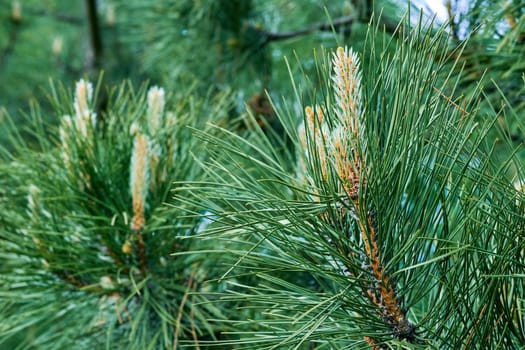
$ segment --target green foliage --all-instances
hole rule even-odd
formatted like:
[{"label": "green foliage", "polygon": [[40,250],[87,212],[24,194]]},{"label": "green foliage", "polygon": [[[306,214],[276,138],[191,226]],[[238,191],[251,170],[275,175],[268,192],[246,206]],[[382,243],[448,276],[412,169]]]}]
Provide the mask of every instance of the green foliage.
[{"label": "green foliage", "polygon": [[[525,347],[524,239],[523,148],[525,8],[520,1],[445,1],[445,15],[433,19],[426,1],[225,0],[201,1],[84,0],[64,7],[63,1],[0,0],[0,320],[0,349],[106,349],[246,348],[255,349],[516,349]],[[42,93],[37,92],[51,78],[59,83]],[[32,97],[49,99],[30,102],[27,112],[18,112]],[[95,88],[86,81],[101,76]]]},{"label": "green foliage", "polygon": [[124,38],[141,61],[141,69],[156,80],[168,85],[175,79],[202,81],[204,89],[211,87],[219,89],[233,87],[248,96],[266,89],[282,87],[281,78],[287,79],[280,72],[280,63],[276,68],[274,63],[282,61],[282,55],[304,47],[308,49],[322,42],[331,41],[332,36],[312,38],[299,38],[288,44],[271,44],[270,33],[282,31],[302,29],[318,22],[326,22],[325,12],[322,7],[327,5],[334,17],[342,16],[342,7],[316,1],[285,2],[281,1],[211,1],[193,2],[164,0],[152,6],[139,0],[135,1],[117,1],[117,9]]},{"label": "green foliage", "polygon": [[98,93],[91,99],[91,84],[80,80],[73,95],[61,87],[51,89],[57,115],[62,117],[60,128],[46,128],[38,109],[34,109],[32,130],[39,143],[37,149],[29,148],[21,139],[14,154],[5,153],[6,161],[0,166],[3,214],[0,229],[1,254],[0,293],[2,300],[0,335],[0,347],[23,349],[106,348],[171,348],[182,339],[194,342],[201,338],[214,338],[217,331],[208,324],[207,318],[221,318],[221,309],[209,304],[201,305],[205,297],[194,294],[216,270],[213,261],[194,255],[174,257],[169,254],[195,249],[192,242],[181,238],[191,236],[203,223],[201,219],[181,217],[177,209],[168,206],[172,181],[205,179],[196,164],[206,158],[205,150],[191,134],[189,127],[207,129],[205,122],[211,120],[222,123],[226,121],[229,100],[225,94],[196,100],[190,93],[164,96],[164,90],[156,88],[134,90],[128,83],[110,91],[107,109],[94,113]]},{"label": "green foliage", "polygon": [[[456,55],[459,61],[458,68],[462,69],[464,73],[458,87],[459,91],[458,96],[452,99],[459,104],[463,103],[463,96],[476,95],[477,85],[483,85],[486,98],[480,106],[488,112],[493,109],[509,109],[509,104],[514,108],[522,110],[525,106],[523,98],[525,88],[522,77],[525,66],[523,58],[525,51],[525,24],[523,20],[525,16],[525,8],[520,1],[474,1],[468,4],[466,9],[461,9],[461,5],[455,1],[451,1],[448,9],[450,14],[454,19],[450,21],[449,26],[453,39],[452,43],[463,42],[465,46],[464,50]],[[523,129],[519,126],[520,121],[515,118],[507,119],[501,118],[499,122],[504,128],[510,132],[512,138],[520,144],[523,140]],[[502,91],[506,98],[502,100]]]},{"label": "green foliage", "polygon": [[[515,190],[508,172],[512,157],[503,163],[495,162],[485,140],[498,115],[494,112],[480,119],[479,98],[469,98],[462,109],[440,92],[450,87],[449,57],[443,45],[444,36],[417,27],[407,33],[407,40],[384,42],[382,51],[375,52],[377,32],[370,31],[363,55],[362,97],[354,96],[357,107],[341,102],[337,75],[325,52],[318,59],[319,73],[325,83],[323,88],[307,99],[307,104],[318,104],[315,109],[307,108],[303,118],[303,140],[297,129],[300,118],[290,104],[278,115],[296,151],[282,155],[260,131],[253,139],[242,138],[223,130],[223,137],[200,133],[214,151],[216,157],[204,167],[215,181],[180,188],[179,200],[208,209],[216,223],[206,233],[246,245],[242,250],[220,250],[224,256],[233,256],[232,267],[224,277],[234,279],[222,300],[235,301],[260,312],[260,318],[233,321],[241,340],[224,342],[254,349],[295,348],[337,349],[356,348],[427,348],[440,349],[513,347],[525,344],[523,296],[524,208],[523,195]],[[242,285],[236,279],[249,271],[260,280],[257,284]],[[354,130],[340,118],[342,114],[351,115],[358,128]],[[342,158],[346,168],[338,167]]]}]

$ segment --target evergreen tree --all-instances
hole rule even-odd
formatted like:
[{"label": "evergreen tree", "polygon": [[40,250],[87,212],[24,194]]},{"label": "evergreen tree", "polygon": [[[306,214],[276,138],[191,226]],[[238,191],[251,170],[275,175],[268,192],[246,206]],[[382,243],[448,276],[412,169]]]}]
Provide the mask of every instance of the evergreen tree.
[{"label": "evergreen tree", "polygon": [[52,94],[60,121],[60,127],[48,130],[38,109],[33,112],[32,124],[38,148],[28,147],[13,129],[14,154],[6,152],[0,169],[2,217],[0,229],[1,244],[0,293],[2,298],[0,336],[0,348],[24,349],[105,348],[123,349],[174,348],[184,339],[195,343],[202,338],[214,338],[218,332],[208,324],[207,318],[221,318],[221,309],[209,304],[201,304],[207,299],[195,294],[214,273],[214,262],[193,254],[175,258],[171,254],[195,249],[192,242],[182,238],[194,235],[204,223],[198,218],[183,217],[169,204],[173,180],[205,179],[196,164],[206,158],[206,152],[192,135],[189,127],[205,129],[207,121],[226,122],[229,99],[225,94],[206,101],[193,98],[190,93],[172,95],[157,87],[135,91],[127,83],[111,91],[107,109],[102,115],[93,111],[97,94],[89,81],[79,80],[72,96],[63,89],[53,89]]},{"label": "evergreen tree", "polygon": [[[502,163],[494,160],[494,142],[487,140],[491,127],[498,117],[496,111],[484,116],[477,96],[466,99],[462,108],[441,93],[456,86],[461,77],[452,82],[443,35],[417,27],[406,32],[406,40],[385,42],[382,50],[376,51],[377,32],[372,31],[362,54],[340,47],[327,58],[324,51],[318,59],[319,73],[325,83],[322,89],[298,102],[305,106],[302,121],[298,126],[295,109],[289,108],[278,114],[294,147],[292,152],[282,155],[260,131],[253,140],[241,138],[223,130],[224,136],[202,135],[219,158],[204,167],[217,182],[190,186],[178,199],[193,198],[186,203],[209,209],[216,224],[207,234],[245,243],[244,250],[224,250],[224,256],[233,256],[232,266],[222,279],[235,278],[223,300],[233,300],[261,312],[261,318],[232,321],[239,330],[240,340],[225,343],[255,349],[294,348],[366,349],[415,348],[450,349],[473,348],[521,348],[525,343],[523,304],[523,228],[525,223],[523,195],[513,187],[513,175],[508,168],[520,166],[512,156]],[[256,284],[244,285],[236,281],[249,270],[260,280]],[[302,272],[303,280],[293,276]]]},{"label": "evergreen tree", "polygon": [[[186,1],[87,0],[64,7],[64,1],[2,0],[0,14],[0,106],[0,185],[0,349],[112,348],[117,349],[205,349],[519,349],[525,346],[524,240],[523,143],[525,7],[521,1],[444,1],[447,19],[435,18],[425,3],[388,0],[321,1],[247,0]],[[44,100],[36,90],[50,78],[64,82],[51,85]],[[26,114],[16,111],[35,95]]]}]

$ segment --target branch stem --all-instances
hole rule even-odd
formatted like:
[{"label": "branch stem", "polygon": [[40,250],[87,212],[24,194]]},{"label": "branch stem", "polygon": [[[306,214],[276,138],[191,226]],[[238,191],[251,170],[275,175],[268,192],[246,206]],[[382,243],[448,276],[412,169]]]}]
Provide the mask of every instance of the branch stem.
[{"label": "branch stem", "polygon": [[99,68],[101,64],[102,60],[103,49],[102,38],[100,30],[99,20],[97,10],[97,0],[85,0],[87,16],[88,23],[90,36],[91,46],[93,57],[92,64],[88,64],[88,68]]}]

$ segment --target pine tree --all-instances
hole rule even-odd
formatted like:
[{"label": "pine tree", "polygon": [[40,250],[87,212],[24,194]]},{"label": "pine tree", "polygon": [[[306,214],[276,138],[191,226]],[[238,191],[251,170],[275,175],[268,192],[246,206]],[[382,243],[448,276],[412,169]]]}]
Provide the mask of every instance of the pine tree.
[{"label": "pine tree", "polygon": [[[65,8],[62,1],[4,0],[0,13],[0,103],[0,145],[0,349],[110,348],[119,349],[246,349],[519,349],[525,346],[523,267],[524,256],[523,121],[525,7],[520,0],[476,1],[463,8],[460,1],[445,1],[449,23],[434,17],[422,2],[352,0],[338,2],[273,0],[161,1],[86,0]],[[62,82],[45,89],[48,101],[34,92],[51,77]],[[16,113],[28,98],[37,96],[27,112]]]},{"label": "pine tree", "polygon": [[[222,250],[224,256],[233,256],[232,267],[222,279],[234,278],[223,300],[242,302],[245,307],[260,311],[260,318],[233,321],[241,339],[225,344],[239,344],[241,348],[414,349],[519,348],[525,344],[522,261],[523,257],[524,197],[513,186],[513,174],[508,168],[520,166],[512,156],[503,162],[495,161],[493,143],[487,137],[499,114],[481,115],[479,91],[460,107],[442,93],[450,88],[453,96],[460,76],[451,81],[444,35],[417,27],[404,31],[406,39],[400,42],[385,41],[378,53],[375,49],[378,32],[371,31],[367,45],[361,55],[341,46],[329,55],[324,52],[318,57],[319,74],[324,82],[323,88],[298,102],[304,107],[303,119],[298,125],[294,108],[285,109],[278,114],[293,145],[292,151],[283,155],[261,131],[253,139],[244,139],[224,131],[224,136],[202,135],[219,158],[204,167],[216,179],[216,183],[190,186],[180,195],[191,205],[200,204],[209,211],[217,224],[207,234],[246,244],[243,250]],[[236,280],[249,270],[259,281],[255,284],[241,284]]]},{"label": "pine tree", "polygon": [[2,217],[0,229],[1,244],[0,293],[2,299],[0,335],[0,348],[20,349],[111,348],[117,349],[176,348],[183,339],[194,344],[200,339],[214,338],[219,332],[208,323],[207,318],[221,318],[221,309],[209,304],[200,304],[207,300],[193,292],[203,288],[210,290],[217,288],[203,285],[216,271],[213,261],[202,256],[189,255],[174,257],[170,255],[194,249],[192,241],[182,238],[192,236],[204,224],[201,219],[183,217],[169,204],[173,181],[205,179],[196,164],[206,158],[206,152],[191,134],[190,127],[206,129],[205,121],[226,122],[229,99],[226,95],[197,100],[190,94],[172,94],[157,86],[136,91],[127,83],[111,91],[107,109],[98,115],[93,109],[99,88],[84,79],[77,82],[72,95],[63,88],[51,90],[60,120],[58,129],[45,125],[38,109],[33,110],[33,132],[39,147],[30,147],[13,131],[14,153],[5,152],[0,172]]}]

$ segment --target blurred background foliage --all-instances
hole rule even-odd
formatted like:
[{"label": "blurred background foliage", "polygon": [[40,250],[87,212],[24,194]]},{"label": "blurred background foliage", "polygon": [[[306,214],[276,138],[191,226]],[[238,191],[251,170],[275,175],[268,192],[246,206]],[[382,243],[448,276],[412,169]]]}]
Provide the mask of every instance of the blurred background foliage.
[{"label": "blurred background foliage", "polygon": [[[486,84],[489,103],[501,104],[500,93],[491,81],[495,80],[515,108],[522,109],[524,105],[523,91],[525,7],[522,0],[478,1],[443,0],[439,1],[370,0],[323,1],[319,0],[286,1],[280,0],[204,0],[194,1],[162,0],[151,2],[136,0],[96,0],[74,1],[65,6],[62,0],[0,0],[0,104],[20,122],[20,109],[27,109],[28,100],[35,98],[45,105],[44,93],[50,78],[69,84],[83,76],[95,78],[104,70],[105,84],[130,79],[135,85],[146,80],[175,92],[196,84],[200,92],[232,90],[236,99],[235,115],[242,114],[247,103],[255,113],[271,119],[273,112],[266,98],[265,89],[275,98],[291,95],[288,70],[282,57],[301,57],[300,65],[292,65],[313,78],[314,62],[310,53],[321,46],[332,48],[342,43],[351,44],[357,51],[363,46],[366,28],[372,14],[381,14],[381,21],[389,35],[395,31],[397,24],[410,6],[413,22],[418,21],[422,10],[422,22],[436,27],[452,19],[449,25],[451,51],[461,44],[465,44],[463,52],[456,50],[450,61],[460,56],[458,67],[467,71],[458,91],[465,95],[472,93],[479,82]],[[507,125],[516,141],[523,139],[518,123]],[[461,96],[448,96],[456,103],[461,103]]]}]

